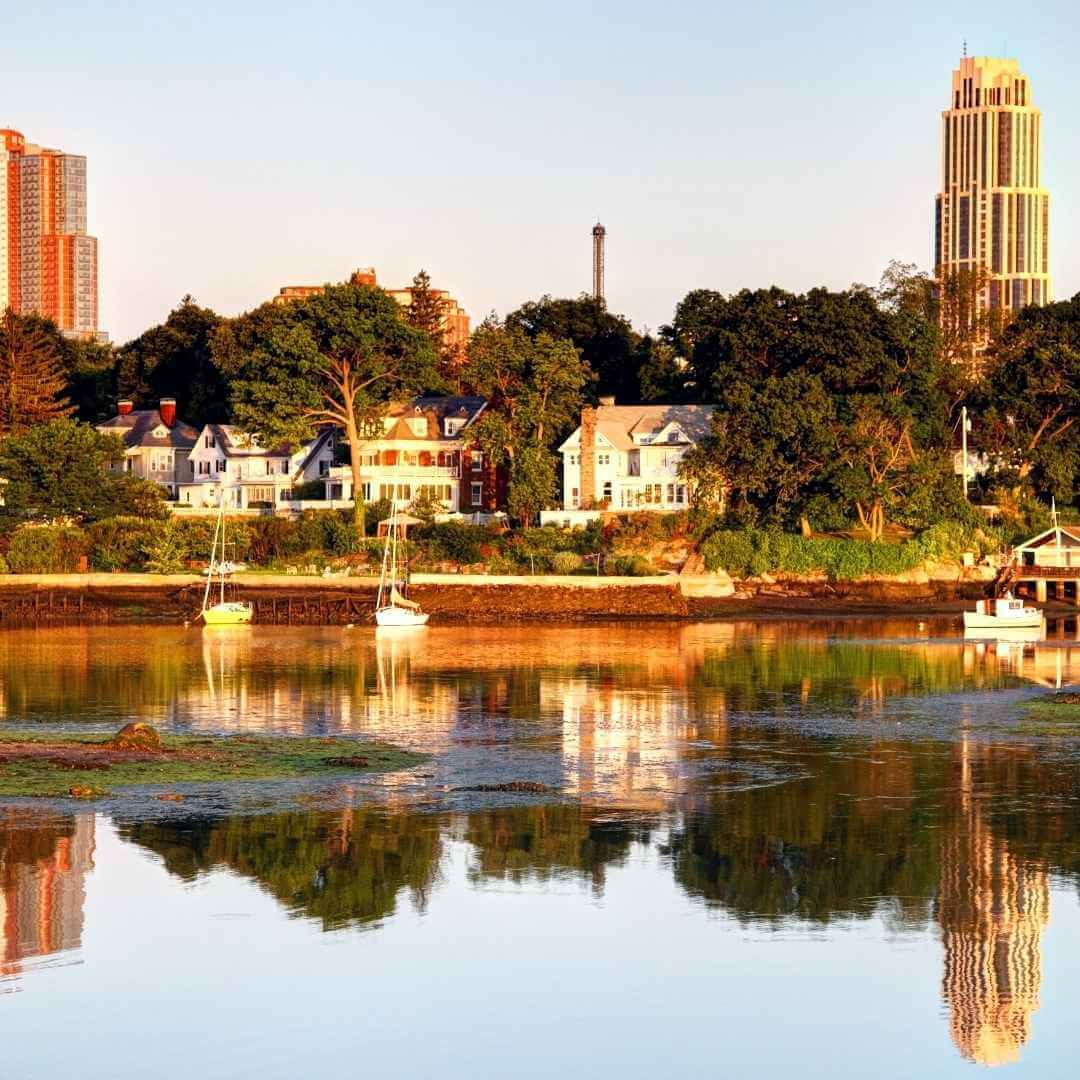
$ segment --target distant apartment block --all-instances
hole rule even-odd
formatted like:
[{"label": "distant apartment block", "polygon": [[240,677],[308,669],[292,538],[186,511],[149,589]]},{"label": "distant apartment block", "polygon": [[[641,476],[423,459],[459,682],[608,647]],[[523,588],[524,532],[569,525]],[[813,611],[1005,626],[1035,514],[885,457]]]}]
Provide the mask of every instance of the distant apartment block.
[{"label": "distant apartment block", "polygon": [[962,269],[986,268],[990,281],[980,300],[985,311],[1015,311],[1029,304],[1047,304],[1053,299],[1049,267],[1049,193],[1041,185],[1042,114],[1033,104],[1031,84],[1016,60],[965,56],[953,74],[949,107],[942,114],[942,187],[935,201],[934,254],[936,273],[940,276]]},{"label": "distant apartment block", "polygon": [[21,314],[38,314],[52,319],[65,334],[90,339],[98,334],[98,257],[96,237],[87,235],[86,158],[28,143],[20,132],[0,128],[0,311],[9,307]]},{"label": "distant apartment block", "polygon": [[[440,302],[442,309],[441,315],[444,341],[444,347],[451,353],[462,354],[469,340],[470,328],[469,317],[462,307],[446,290],[432,289],[431,293]],[[325,285],[292,285],[282,287],[272,302],[279,305],[305,299],[323,293]],[[376,271],[372,268],[364,268],[354,272],[349,279],[349,284],[377,286]],[[412,288],[408,286],[401,288],[383,288],[403,308],[409,308],[412,303]]]}]

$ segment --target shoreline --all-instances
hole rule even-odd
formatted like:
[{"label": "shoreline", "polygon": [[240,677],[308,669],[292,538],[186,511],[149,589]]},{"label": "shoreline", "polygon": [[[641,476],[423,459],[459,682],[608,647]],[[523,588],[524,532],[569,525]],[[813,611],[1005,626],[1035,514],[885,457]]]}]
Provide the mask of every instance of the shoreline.
[{"label": "shoreline", "polygon": [[[503,576],[467,574],[417,574],[412,577],[413,594],[432,615],[432,624],[671,620],[898,615],[920,617],[957,615],[985,594],[985,582],[961,579],[926,581],[878,578],[847,582],[806,579],[733,584],[725,575],[618,577]],[[6,575],[0,578],[0,626],[121,623],[185,623],[198,618],[206,577],[195,575],[122,574]],[[377,577],[318,577],[253,573],[237,575],[234,585],[240,598],[253,603],[257,625],[344,625],[371,622],[378,582]],[[1047,616],[1079,617],[1080,608],[1069,604],[1045,604]]]}]

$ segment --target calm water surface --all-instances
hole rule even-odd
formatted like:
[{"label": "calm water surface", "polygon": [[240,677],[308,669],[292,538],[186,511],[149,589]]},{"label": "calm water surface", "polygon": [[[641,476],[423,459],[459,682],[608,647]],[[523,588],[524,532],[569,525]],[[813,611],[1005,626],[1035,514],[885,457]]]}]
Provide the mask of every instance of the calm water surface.
[{"label": "calm water surface", "polygon": [[[1025,699],[1080,680],[1080,637],[1072,621],[1041,645],[966,645],[947,621],[827,621],[524,628],[434,628],[411,639],[329,629],[84,629],[0,634],[0,710],[4,724],[110,730],[136,717],[177,732],[352,733],[402,743],[433,755],[412,771],[333,784],[194,791],[184,804],[119,800],[85,813],[29,801],[0,808],[0,1073],[2,1077],[279,1077],[353,1075],[420,1077],[951,1076],[998,1064],[1015,1076],[1074,1077],[1080,1044],[1080,739],[1035,732],[1015,719]],[[463,790],[516,779],[546,784],[551,794],[513,795]]]}]

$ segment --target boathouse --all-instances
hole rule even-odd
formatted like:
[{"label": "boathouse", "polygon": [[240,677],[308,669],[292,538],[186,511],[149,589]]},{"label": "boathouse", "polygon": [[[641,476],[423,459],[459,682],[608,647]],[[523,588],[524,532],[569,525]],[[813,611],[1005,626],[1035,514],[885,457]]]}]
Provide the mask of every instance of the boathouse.
[{"label": "boathouse", "polygon": [[1042,602],[1052,599],[1080,604],[1080,526],[1066,526],[1056,525],[1014,548],[1012,580],[1018,587],[1018,591],[1027,594],[1033,593],[1036,600]]}]

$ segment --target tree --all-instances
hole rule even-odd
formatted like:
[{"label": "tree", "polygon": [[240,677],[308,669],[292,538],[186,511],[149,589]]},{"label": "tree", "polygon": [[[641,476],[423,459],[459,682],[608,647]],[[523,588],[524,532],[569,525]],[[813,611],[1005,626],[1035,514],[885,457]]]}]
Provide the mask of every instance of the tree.
[{"label": "tree", "polygon": [[39,424],[19,434],[11,434],[0,443],[0,476],[5,477],[3,514],[11,518],[67,518],[83,521],[92,521],[122,513],[145,517],[158,517],[163,513],[163,490],[157,485],[129,474],[110,471],[110,465],[124,458],[125,446],[118,437],[100,433],[90,426],[67,418],[58,418]]},{"label": "tree", "polygon": [[431,281],[427,271],[422,269],[413,277],[410,288],[410,302],[406,310],[406,321],[412,326],[428,335],[437,352],[442,353],[444,345],[444,326],[445,300],[431,286]]},{"label": "tree", "polygon": [[488,407],[473,427],[473,437],[492,467],[506,466],[509,476],[509,501],[513,515],[527,521],[556,497],[556,471],[553,447],[574,425],[580,410],[582,392],[593,376],[575,345],[542,332],[534,339],[518,329],[491,318],[477,328],[470,342],[467,361],[461,381],[470,391],[488,398]]},{"label": "tree", "polygon": [[507,316],[505,322],[507,329],[517,331],[534,340],[544,333],[553,339],[570,341],[581,353],[582,358],[596,376],[595,384],[591,389],[598,395],[612,395],[618,400],[630,402],[641,400],[640,368],[646,357],[639,350],[640,339],[625,317],[611,313],[602,299],[584,294],[576,299],[555,299],[546,295],[538,301],[526,303]]},{"label": "tree", "polygon": [[[947,446],[950,401],[936,326],[923,305],[919,288],[890,290],[887,283],[880,294],[860,286],[838,293],[818,288],[800,296],[775,289],[743,292],[729,298],[706,292],[691,293],[677,309],[675,324],[664,331],[673,348],[683,350],[691,385],[700,399],[718,404],[712,436],[686,459],[687,479],[717,487],[722,476],[734,509],[778,522],[792,522],[812,508],[843,507],[880,537],[886,514],[901,501],[912,465],[923,448]],[[830,525],[840,524],[829,511]]]},{"label": "tree", "polygon": [[164,397],[175,397],[179,416],[197,427],[209,422],[226,422],[229,418],[228,385],[222,372],[212,358],[211,339],[223,320],[214,312],[200,306],[187,294],[170,313],[163,324],[151,328],[119,349],[117,353],[117,387],[119,396],[129,398],[142,407],[150,407]]},{"label": "tree", "polygon": [[34,426],[61,417],[70,416],[75,410],[66,397],[67,383],[60,352],[56,342],[39,320],[19,316],[9,307],[0,318],[0,436],[23,432]]},{"label": "tree", "polygon": [[382,432],[381,413],[389,400],[440,387],[434,347],[428,335],[407,324],[397,303],[378,287],[352,283],[328,287],[322,293],[283,307],[267,304],[221,326],[212,341],[213,358],[230,380],[233,421],[267,443],[304,443],[329,424],[341,430],[350,452],[355,518],[361,536],[364,531],[364,502],[362,494],[361,450],[371,431]]},{"label": "tree", "polygon": [[1072,299],[1043,307],[1029,306],[1020,312],[987,355],[985,380],[971,397],[983,446],[1003,472],[1014,471],[1021,480],[1033,483],[1038,490],[1065,502],[1073,502],[1080,479],[1080,295]]}]

